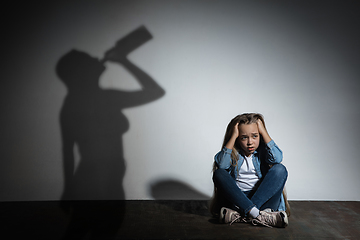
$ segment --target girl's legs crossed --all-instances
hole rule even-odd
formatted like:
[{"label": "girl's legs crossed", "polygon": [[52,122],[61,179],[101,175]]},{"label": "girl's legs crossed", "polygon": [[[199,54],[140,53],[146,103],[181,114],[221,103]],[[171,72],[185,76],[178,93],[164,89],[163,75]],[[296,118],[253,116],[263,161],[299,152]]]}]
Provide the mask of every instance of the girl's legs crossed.
[{"label": "girl's legs crossed", "polygon": [[213,180],[216,187],[220,194],[221,194],[229,201],[233,204],[240,208],[245,214],[249,212],[255,205],[240,189],[237,185],[235,181],[227,171],[223,169],[216,169],[213,175]]},{"label": "girl's legs crossed", "polygon": [[254,194],[251,198],[251,201],[255,204],[258,209],[263,210],[267,208],[270,208],[277,211],[280,202],[281,194],[283,190],[288,174],[285,166],[281,164],[275,164],[272,168],[271,167],[266,175],[265,175],[263,180],[258,188]]}]

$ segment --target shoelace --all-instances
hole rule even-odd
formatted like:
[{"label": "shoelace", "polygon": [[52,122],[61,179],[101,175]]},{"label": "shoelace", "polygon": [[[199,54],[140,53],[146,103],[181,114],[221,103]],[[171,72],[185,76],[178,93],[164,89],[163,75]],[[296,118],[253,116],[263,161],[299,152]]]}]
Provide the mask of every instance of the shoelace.
[{"label": "shoelace", "polygon": [[248,222],[244,216],[243,218],[240,214],[236,214],[236,216],[230,223],[231,226],[234,222],[246,223]]},{"label": "shoelace", "polygon": [[259,224],[267,227],[272,228],[272,226],[266,223],[269,222],[273,225],[275,225],[275,221],[273,216],[266,214],[265,214],[260,216],[264,218],[261,222],[260,220],[256,218],[252,220],[252,223],[255,225]]},{"label": "shoelace", "polygon": [[230,226],[231,225],[239,219],[241,218],[241,215],[239,214],[237,214],[235,218],[230,222]]}]

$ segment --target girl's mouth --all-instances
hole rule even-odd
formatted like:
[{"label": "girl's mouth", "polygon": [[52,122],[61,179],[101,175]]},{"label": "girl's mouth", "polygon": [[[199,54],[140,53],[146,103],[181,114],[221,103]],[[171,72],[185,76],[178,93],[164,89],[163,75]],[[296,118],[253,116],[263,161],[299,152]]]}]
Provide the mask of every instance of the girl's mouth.
[{"label": "girl's mouth", "polygon": [[248,147],[248,151],[253,151],[254,149],[254,147]]}]

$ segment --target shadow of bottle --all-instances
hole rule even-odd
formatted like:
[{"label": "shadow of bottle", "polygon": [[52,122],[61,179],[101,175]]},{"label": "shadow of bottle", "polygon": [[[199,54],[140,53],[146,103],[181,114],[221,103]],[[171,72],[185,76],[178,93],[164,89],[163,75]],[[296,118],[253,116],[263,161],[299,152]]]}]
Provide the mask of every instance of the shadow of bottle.
[{"label": "shadow of bottle", "polygon": [[[65,212],[71,212],[71,219],[64,238],[69,239],[74,238],[78,239],[88,234],[95,236],[102,236],[102,239],[115,237],[117,231],[120,226],[125,214],[125,196],[123,184],[123,180],[126,170],[122,140],[122,136],[129,128],[129,122],[121,110],[125,108],[133,107],[151,102],[163,96],[165,92],[152,78],[127,59],[128,54],[153,37],[143,25],[118,41],[115,47],[106,52],[105,57],[101,60],[81,51],[72,50],[61,57],[57,64],[56,69],[57,74],[67,87],[68,93],[64,100],[60,115],[60,122],[62,137],[62,148],[65,185],[60,205]],[[115,62],[120,64],[131,73],[141,86],[141,90],[128,92],[117,90],[104,90],[99,87],[99,78],[106,68],[104,64],[105,61]],[[76,170],[75,165],[74,149],[76,145],[79,151],[80,160]]]}]

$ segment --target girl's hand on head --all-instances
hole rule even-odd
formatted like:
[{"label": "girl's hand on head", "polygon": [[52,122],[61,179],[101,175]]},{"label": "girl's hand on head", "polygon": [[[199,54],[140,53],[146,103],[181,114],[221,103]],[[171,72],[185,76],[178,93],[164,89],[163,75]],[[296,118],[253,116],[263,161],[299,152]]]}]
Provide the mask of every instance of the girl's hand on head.
[{"label": "girl's hand on head", "polygon": [[262,119],[258,119],[257,122],[258,129],[260,134],[263,135],[264,135],[265,132],[266,134],[266,130],[262,121],[260,120]]},{"label": "girl's hand on head", "polygon": [[235,125],[233,131],[232,138],[237,139],[239,135],[239,123],[235,123],[237,124]]},{"label": "girl's hand on head", "polygon": [[232,135],[228,142],[226,143],[225,147],[229,149],[233,149],[235,143],[237,138],[238,138],[239,134],[239,123],[237,123],[234,127],[232,133]]},{"label": "girl's hand on head", "polygon": [[272,140],[267,131],[265,127],[263,121],[262,123],[261,119],[258,119],[257,122],[257,124],[259,132],[263,138],[266,144],[270,142]]}]

